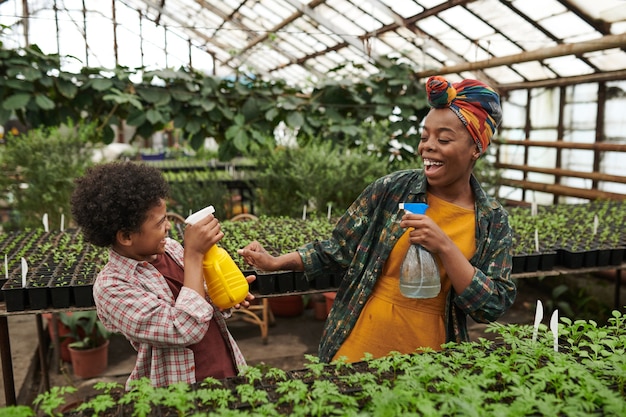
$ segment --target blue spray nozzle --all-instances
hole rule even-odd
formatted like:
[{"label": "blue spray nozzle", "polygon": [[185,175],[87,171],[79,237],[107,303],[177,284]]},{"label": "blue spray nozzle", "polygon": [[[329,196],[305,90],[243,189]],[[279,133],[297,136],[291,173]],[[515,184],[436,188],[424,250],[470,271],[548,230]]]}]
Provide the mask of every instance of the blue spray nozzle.
[{"label": "blue spray nozzle", "polygon": [[399,208],[407,211],[413,214],[425,214],[425,212],[428,207],[429,206],[425,203],[399,203]]}]

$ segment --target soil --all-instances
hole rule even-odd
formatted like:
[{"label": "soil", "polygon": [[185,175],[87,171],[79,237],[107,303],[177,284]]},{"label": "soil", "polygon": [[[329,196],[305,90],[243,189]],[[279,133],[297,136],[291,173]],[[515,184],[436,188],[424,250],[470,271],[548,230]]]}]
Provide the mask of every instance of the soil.
[{"label": "soil", "polygon": [[[308,361],[305,355],[317,355],[317,349],[323,326],[323,321],[317,318],[311,304],[302,315],[295,317],[275,317],[275,323],[269,327],[268,343],[263,343],[259,326],[242,321],[229,321],[230,330],[250,365],[263,363],[287,371],[301,369]],[[37,336],[36,320],[33,315],[17,315],[9,317],[9,323],[15,383],[19,404],[30,404],[36,395],[45,385],[37,370],[38,360],[36,344]],[[70,364],[56,361],[52,347],[49,356],[49,374],[50,386],[74,385],[79,390],[75,395],[76,399],[88,397],[94,383],[99,381],[116,382],[124,384],[134,364],[135,352],[127,341],[119,335],[114,335],[111,340],[109,355],[109,365],[105,373],[96,378],[81,380],[73,375]],[[541,299],[545,306],[550,305],[551,295],[551,288],[544,285],[537,279],[518,280],[518,295],[513,307],[497,322],[501,323],[532,324],[537,300]],[[485,332],[486,325],[476,323],[469,319],[470,338],[475,341],[480,337],[491,339],[495,338],[495,334]],[[0,406],[5,406],[5,399],[3,394],[0,400]],[[613,288],[613,283],[607,283],[607,288]],[[607,303],[612,306],[612,298]],[[622,285],[622,293],[626,289]],[[609,290],[608,297],[612,297]],[[4,391],[3,384],[0,388]],[[622,300],[626,299],[622,294]]]}]

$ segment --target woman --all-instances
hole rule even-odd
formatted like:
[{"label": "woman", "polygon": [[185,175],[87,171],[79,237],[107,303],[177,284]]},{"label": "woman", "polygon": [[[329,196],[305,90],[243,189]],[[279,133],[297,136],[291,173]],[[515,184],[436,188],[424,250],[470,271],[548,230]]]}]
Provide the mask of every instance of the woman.
[{"label": "woman", "polygon": [[[440,349],[444,342],[469,340],[465,316],[469,315],[477,322],[494,322],[513,304],[517,289],[510,278],[512,237],[507,213],[497,201],[487,196],[472,173],[476,160],[485,152],[496,129],[502,120],[499,96],[493,89],[476,80],[465,80],[453,85],[441,77],[431,77],[426,86],[430,110],[425,119],[418,151],[425,169],[400,171],[381,178],[368,186],[340,219],[328,240],[310,243],[288,254],[272,258],[256,241],[239,251],[248,264],[263,270],[304,270],[309,280],[330,273],[341,273],[343,277],[324,330],[319,351],[320,360],[327,361],[343,358],[351,362],[363,359],[368,354],[379,358],[393,352],[410,353],[420,348]],[[419,244],[435,256],[440,270],[441,290],[438,296],[430,299],[405,298],[399,291],[399,274],[403,259],[411,244]],[[429,206],[424,214],[409,214],[399,209],[399,202],[427,202]]]}]

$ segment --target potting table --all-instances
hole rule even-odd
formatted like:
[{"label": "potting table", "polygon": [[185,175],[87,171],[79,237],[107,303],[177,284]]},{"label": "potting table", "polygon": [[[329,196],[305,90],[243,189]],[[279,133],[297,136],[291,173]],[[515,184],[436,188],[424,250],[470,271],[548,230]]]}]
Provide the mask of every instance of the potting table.
[{"label": "potting table", "polygon": [[[92,310],[96,307],[72,307],[64,309],[28,310],[7,312],[5,303],[0,301],[0,356],[2,363],[2,368],[6,405],[17,405],[17,399],[15,387],[8,321],[8,316],[19,315],[35,315],[37,331],[38,345],[38,358],[42,376],[42,386],[45,391],[50,389],[47,359],[44,347],[45,333],[41,314],[52,313],[52,318],[54,325],[58,313],[65,312],[87,310]],[[59,337],[52,337],[55,351],[58,355],[60,351]],[[52,333],[56,332],[57,327],[52,325]]]}]

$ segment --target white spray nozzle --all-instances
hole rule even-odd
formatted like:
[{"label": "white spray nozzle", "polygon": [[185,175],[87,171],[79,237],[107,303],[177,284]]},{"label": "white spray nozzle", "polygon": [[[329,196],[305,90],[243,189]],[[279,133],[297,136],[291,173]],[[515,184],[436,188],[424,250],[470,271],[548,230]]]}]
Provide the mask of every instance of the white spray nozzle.
[{"label": "white spray nozzle", "polygon": [[192,214],[186,218],[185,223],[191,224],[195,224],[197,222],[201,219],[209,215],[209,214],[213,214],[215,211],[214,207],[212,205],[207,207]]}]

